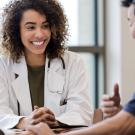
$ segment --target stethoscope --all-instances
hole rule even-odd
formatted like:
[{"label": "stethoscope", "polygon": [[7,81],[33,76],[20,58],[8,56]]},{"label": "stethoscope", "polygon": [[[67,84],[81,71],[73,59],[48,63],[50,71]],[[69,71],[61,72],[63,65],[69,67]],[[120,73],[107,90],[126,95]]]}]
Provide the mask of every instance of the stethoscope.
[{"label": "stethoscope", "polygon": [[[67,92],[64,88],[63,90],[60,102],[60,106],[65,105],[67,102],[67,94],[68,90]],[[64,60],[60,55],[59,59],[61,60],[63,69],[64,71],[64,77],[66,80],[66,75],[65,71],[66,73],[66,68]],[[48,63],[48,71],[49,73],[51,62],[51,60],[49,60]],[[51,92],[54,92],[50,90],[48,90]],[[64,80],[65,82],[67,81],[65,80]],[[59,93],[59,92],[58,91],[58,93]]]},{"label": "stethoscope", "polygon": [[[60,106],[65,105],[67,102],[67,97],[66,99],[67,93],[67,91],[63,90],[63,94],[62,94],[60,102]],[[64,59],[61,57],[58,58],[60,59],[62,63],[62,67],[64,71],[64,73],[66,68],[65,64]],[[17,100],[18,114],[20,117],[20,105],[18,100]],[[49,73],[51,62],[51,61],[49,58],[48,65],[48,71]],[[31,98],[32,106],[33,109],[33,103]],[[50,89],[49,91],[51,91]],[[16,77],[17,79],[17,76]],[[31,93],[30,94],[31,96]]]},{"label": "stethoscope", "polygon": [[[61,60],[63,68],[64,71],[65,69],[65,64],[64,60],[60,55],[59,59]],[[50,69],[50,65],[51,61],[49,58],[48,65],[48,69]]]}]

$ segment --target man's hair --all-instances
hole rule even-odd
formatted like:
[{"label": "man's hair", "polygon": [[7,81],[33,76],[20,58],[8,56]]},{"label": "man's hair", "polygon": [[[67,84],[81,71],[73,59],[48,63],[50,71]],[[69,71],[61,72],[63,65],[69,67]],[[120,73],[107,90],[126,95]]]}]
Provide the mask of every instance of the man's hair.
[{"label": "man's hair", "polygon": [[123,7],[128,7],[132,4],[135,4],[135,0],[122,0],[121,2]]},{"label": "man's hair", "polygon": [[11,0],[7,6],[4,9],[3,18],[4,16],[3,23],[2,29],[3,27],[2,34],[2,46],[5,51],[9,54],[13,60],[13,61],[17,62],[19,59],[24,53],[24,47],[21,40],[20,31],[20,23],[22,16],[24,12],[30,9],[34,10],[38,12],[42,15],[45,15],[49,24],[51,32],[51,38],[49,43],[46,48],[46,54],[50,59],[58,57],[62,55],[65,49],[65,41],[67,40],[68,32],[68,26],[67,19],[64,13],[62,5],[57,1],[59,0]]}]

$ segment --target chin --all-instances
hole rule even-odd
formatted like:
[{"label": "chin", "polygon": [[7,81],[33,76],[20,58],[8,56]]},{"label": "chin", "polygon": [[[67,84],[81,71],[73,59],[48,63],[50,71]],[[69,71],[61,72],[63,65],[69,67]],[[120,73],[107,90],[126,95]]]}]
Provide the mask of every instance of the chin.
[{"label": "chin", "polygon": [[33,53],[33,54],[38,55],[46,54],[44,52],[46,51],[36,51],[34,52]]},{"label": "chin", "polygon": [[37,50],[33,52],[38,55],[42,54],[40,55],[44,54],[45,54],[45,49],[40,49],[42,50]]}]

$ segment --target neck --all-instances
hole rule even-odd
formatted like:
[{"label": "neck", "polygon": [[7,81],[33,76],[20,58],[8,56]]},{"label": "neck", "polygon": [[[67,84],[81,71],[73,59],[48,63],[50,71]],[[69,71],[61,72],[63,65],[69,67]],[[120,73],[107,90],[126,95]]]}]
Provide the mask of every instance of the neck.
[{"label": "neck", "polygon": [[45,65],[45,54],[43,55],[44,54],[40,55],[34,55],[28,54],[30,55],[26,55],[26,61],[29,66],[34,67],[38,67],[44,65]]}]

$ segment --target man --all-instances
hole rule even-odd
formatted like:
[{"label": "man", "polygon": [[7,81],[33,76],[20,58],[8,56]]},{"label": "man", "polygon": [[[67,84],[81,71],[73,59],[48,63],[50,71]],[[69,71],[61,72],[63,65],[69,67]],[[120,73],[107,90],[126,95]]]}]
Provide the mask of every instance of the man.
[{"label": "man", "polygon": [[[120,99],[121,101],[120,97],[118,84],[117,83],[114,87],[114,96],[104,95],[102,99],[101,108],[103,112],[104,116],[104,118],[107,118],[113,116],[119,112],[122,108],[120,104]],[[122,3],[122,4],[124,7],[128,7],[128,18],[130,30],[132,37],[135,38],[135,0],[123,0]]]},{"label": "man", "polygon": [[[107,117],[113,116],[115,114],[119,111],[119,113],[113,117],[111,118],[109,118],[97,124],[96,124],[89,128],[85,128],[80,130],[61,134],[62,135],[134,135],[135,133],[135,95],[134,93],[133,97],[124,108],[120,111],[120,109],[121,109],[120,102],[120,98],[118,90],[119,90],[118,85],[117,83],[114,88],[114,96],[112,97],[107,96],[103,98],[103,106],[102,108],[105,115]],[[135,36],[135,0],[123,0],[122,3],[123,6],[128,7],[128,19],[130,26],[131,33],[134,38]],[[54,135],[54,133],[49,129],[47,125],[43,123],[39,123],[38,125],[30,126],[28,127],[28,131],[33,134],[36,135]]]}]

